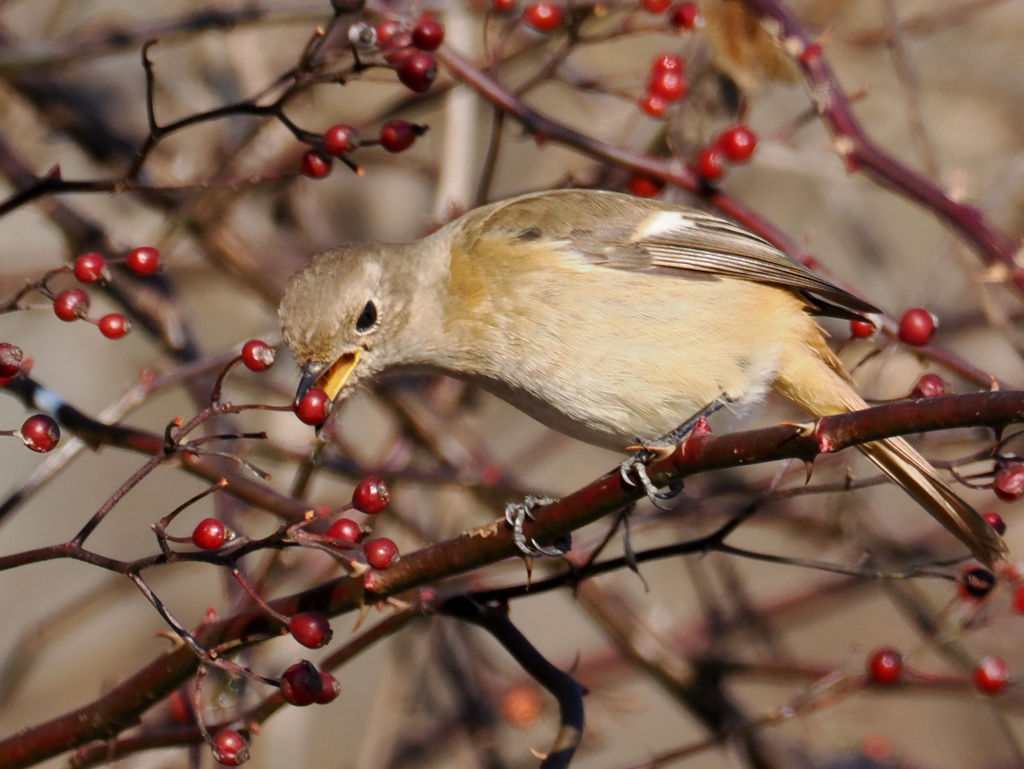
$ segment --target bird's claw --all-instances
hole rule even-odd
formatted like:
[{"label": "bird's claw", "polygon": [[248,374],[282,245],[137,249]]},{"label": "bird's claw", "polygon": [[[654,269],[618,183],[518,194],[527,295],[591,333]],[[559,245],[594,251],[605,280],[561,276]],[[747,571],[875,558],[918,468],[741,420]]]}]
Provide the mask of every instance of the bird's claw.
[{"label": "bird's claw", "polygon": [[523,530],[523,526],[526,520],[534,520],[533,509],[538,506],[552,503],[556,500],[549,497],[540,497],[529,495],[520,503],[507,503],[505,511],[506,521],[513,531],[513,538],[517,548],[527,557],[561,557],[568,553],[571,548],[571,538],[567,536],[555,542],[553,546],[542,546],[534,539],[528,540]]},{"label": "bird's claw", "polygon": [[675,483],[665,492],[660,492],[650,479],[646,464],[657,455],[649,449],[642,448],[620,464],[620,475],[623,481],[631,486],[636,486],[638,481],[645,491],[646,495],[653,505],[662,510],[672,510],[661,502],[673,499],[683,490],[683,484],[681,480]]}]

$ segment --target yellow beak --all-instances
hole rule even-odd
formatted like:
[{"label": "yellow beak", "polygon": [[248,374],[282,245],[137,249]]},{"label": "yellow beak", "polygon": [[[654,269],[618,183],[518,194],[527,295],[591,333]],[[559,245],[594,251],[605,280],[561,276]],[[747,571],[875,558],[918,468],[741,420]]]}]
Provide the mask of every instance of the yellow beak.
[{"label": "yellow beak", "polygon": [[317,383],[328,395],[333,402],[338,393],[342,390],[359,360],[362,351],[358,348],[354,352],[343,354],[317,381]]},{"label": "yellow beak", "polygon": [[329,367],[322,363],[311,362],[305,365],[296,396],[296,404],[310,388],[315,386],[324,390],[332,401],[344,387],[359,360],[362,351],[358,348],[353,352],[344,354]]}]

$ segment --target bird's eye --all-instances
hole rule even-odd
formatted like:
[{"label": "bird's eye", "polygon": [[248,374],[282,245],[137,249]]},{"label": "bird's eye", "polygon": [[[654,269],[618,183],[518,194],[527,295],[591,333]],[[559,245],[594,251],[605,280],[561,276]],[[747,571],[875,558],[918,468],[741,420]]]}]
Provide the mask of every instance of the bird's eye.
[{"label": "bird's eye", "polygon": [[376,325],[378,316],[376,305],[371,299],[366,304],[356,322],[356,331],[360,333],[364,333],[368,331]]}]

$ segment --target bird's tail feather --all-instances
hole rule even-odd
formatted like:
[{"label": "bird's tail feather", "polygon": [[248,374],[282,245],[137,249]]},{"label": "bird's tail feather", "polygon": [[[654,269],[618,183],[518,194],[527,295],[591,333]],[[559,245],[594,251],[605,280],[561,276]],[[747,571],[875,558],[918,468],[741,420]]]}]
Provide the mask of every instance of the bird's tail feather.
[{"label": "bird's tail feather", "polygon": [[883,441],[859,445],[858,449],[881,469],[883,473],[904,489],[940,523],[969,548],[978,559],[990,567],[1006,552],[1006,546],[991,526],[970,505],[960,498],[938,474],[935,469],[902,438],[893,438]]},{"label": "bird's tail feather", "polygon": [[[892,438],[862,445],[857,448],[874,463],[888,477],[906,491],[949,531],[968,547],[979,560],[991,567],[1008,550],[1001,538],[982,516],[956,494],[927,461],[902,438]],[[821,339],[820,356],[801,355],[787,361],[775,386],[780,393],[815,416],[822,416],[865,409],[869,406],[848,383],[840,363]]]}]

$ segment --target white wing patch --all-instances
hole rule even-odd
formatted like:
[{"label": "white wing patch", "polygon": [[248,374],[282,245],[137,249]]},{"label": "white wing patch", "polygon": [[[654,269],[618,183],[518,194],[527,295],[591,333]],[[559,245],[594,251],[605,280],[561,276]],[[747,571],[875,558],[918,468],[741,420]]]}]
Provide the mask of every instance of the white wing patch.
[{"label": "white wing patch", "polygon": [[671,211],[659,211],[644,220],[630,239],[631,242],[640,242],[664,234],[690,229],[696,226],[695,222],[679,212]]}]

